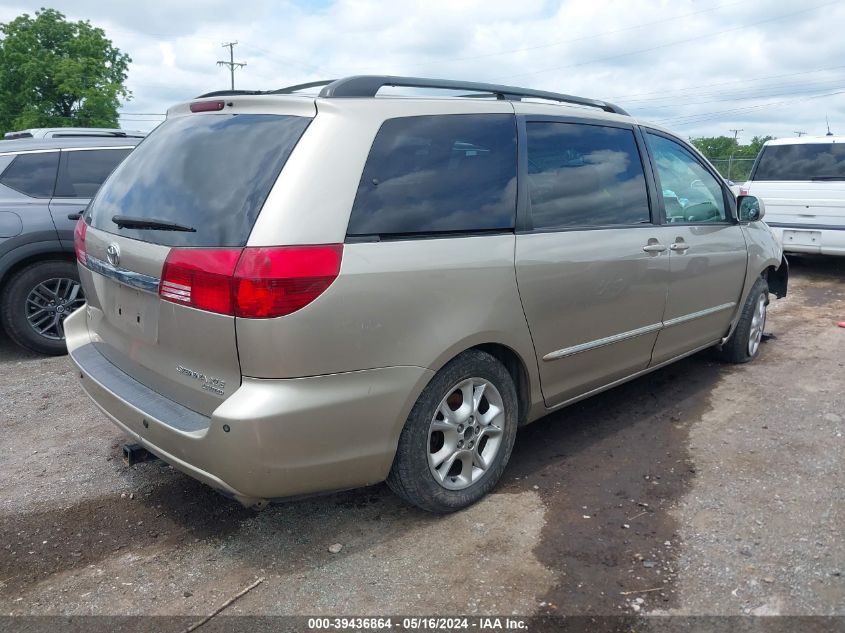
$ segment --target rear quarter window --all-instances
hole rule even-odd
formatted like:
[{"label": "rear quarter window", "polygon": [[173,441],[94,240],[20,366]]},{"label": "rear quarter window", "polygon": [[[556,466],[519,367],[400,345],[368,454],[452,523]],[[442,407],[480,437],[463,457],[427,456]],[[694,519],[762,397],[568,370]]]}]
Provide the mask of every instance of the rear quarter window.
[{"label": "rear quarter window", "polygon": [[420,116],[391,119],[384,122],[376,136],[363,171],[348,225],[348,236],[397,236],[421,234],[508,230],[513,228],[516,208],[516,137],[515,116],[506,114]]}]

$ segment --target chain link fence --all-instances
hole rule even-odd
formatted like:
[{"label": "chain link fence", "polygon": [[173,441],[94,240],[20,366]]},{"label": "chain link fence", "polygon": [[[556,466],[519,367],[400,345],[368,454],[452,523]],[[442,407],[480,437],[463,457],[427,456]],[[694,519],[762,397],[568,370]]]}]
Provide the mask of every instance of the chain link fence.
[{"label": "chain link fence", "polygon": [[726,157],[728,158],[710,159],[711,162],[721,174],[725,178],[739,184],[745,182],[749,177],[755,158],[742,158]]}]

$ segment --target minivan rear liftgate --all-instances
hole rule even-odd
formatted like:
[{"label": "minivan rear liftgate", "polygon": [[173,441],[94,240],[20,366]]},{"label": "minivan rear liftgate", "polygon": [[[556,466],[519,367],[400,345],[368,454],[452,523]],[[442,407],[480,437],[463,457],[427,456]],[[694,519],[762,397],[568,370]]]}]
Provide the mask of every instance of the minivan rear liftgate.
[{"label": "minivan rear liftgate", "polygon": [[281,306],[266,304],[267,289],[285,276],[272,249],[244,249],[252,227],[285,162],[314,114],[313,104],[300,106],[297,115],[261,114],[220,101],[203,101],[217,109],[170,116],[108,179],[77,226],[75,244],[88,305],[85,311],[91,347],[83,353],[94,354],[159,396],[206,418],[242,383],[235,332],[235,316],[266,318],[303,304],[303,293],[292,292]]}]

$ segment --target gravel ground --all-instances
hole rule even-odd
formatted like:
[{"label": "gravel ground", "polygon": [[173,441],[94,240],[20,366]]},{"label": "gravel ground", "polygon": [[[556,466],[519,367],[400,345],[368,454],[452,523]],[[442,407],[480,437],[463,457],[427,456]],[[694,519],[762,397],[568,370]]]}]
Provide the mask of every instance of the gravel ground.
[{"label": "gravel ground", "polygon": [[157,461],[126,468],[120,458],[121,435],[81,393],[66,358],[41,358],[20,351],[0,335],[0,614],[125,614],[204,615],[261,576],[266,580],[225,611],[232,614],[735,614],[845,615],[845,547],[841,527],[845,518],[844,370],[845,330],[834,325],[845,318],[845,262],[828,259],[795,259],[789,298],[772,303],[768,330],[778,337],[766,343],[757,362],[743,366],[722,366],[703,353],[550,416],[522,430],[504,480],[495,493],[467,511],[437,518],[403,505],[382,486],[278,505],[259,513],[249,511]]}]

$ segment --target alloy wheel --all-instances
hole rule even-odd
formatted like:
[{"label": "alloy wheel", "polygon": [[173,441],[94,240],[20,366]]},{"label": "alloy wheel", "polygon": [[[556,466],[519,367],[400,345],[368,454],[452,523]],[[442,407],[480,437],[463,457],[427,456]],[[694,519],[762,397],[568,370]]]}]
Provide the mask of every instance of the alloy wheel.
[{"label": "alloy wheel", "polygon": [[63,322],[68,315],[83,305],[85,301],[84,295],[79,281],[69,278],[53,278],[44,281],[35,286],[29,293],[25,303],[25,312],[27,320],[32,328],[40,335],[51,340],[61,340],[65,338]]},{"label": "alloy wheel", "polygon": [[464,380],[452,387],[440,403],[432,419],[429,430],[428,453],[429,468],[435,479],[440,485],[449,490],[459,490],[467,487],[478,481],[492,465],[502,444],[505,413],[502,397],[494,385],[485,379],[475,377]]},{"label": "alloy wheel", "polygon": [[750,357],[754,356],[758,349],[763,335],[766,322],[766,297],[765,293],[761,293],[758,298],[754,310],[751,323],[747,350]]}]

